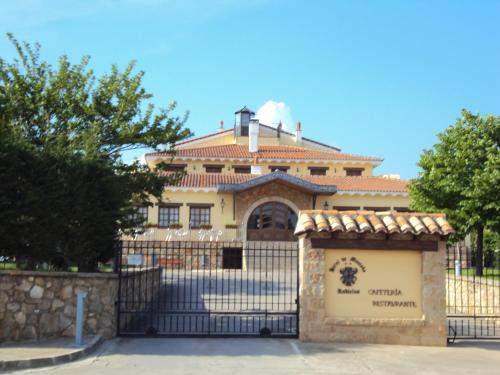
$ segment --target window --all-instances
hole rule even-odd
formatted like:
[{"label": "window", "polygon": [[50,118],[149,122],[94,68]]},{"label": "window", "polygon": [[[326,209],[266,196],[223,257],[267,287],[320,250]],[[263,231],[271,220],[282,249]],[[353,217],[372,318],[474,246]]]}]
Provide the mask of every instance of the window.
[{"label": "window", "polygon": [[371,211],[379,212],[388,211],[390,210],[390,207],[374,207],[366,206],[365,205],[364,210]]},{"label": "window", "polygon": [[224,166],[223,164],[218,165],[212,164],[206,164],[202,166],[205,168],[206,173],[221,173]]},{"label": "window", "polygon": [[358,206],[333,206],[333,209],[340,211],[347,211],[360,210],[360,207]]},{"label": "window", "polygon": [[276,202],[269,202],[257,207],[250,215],[247,225],[247,238],[250,240],[272,240],[289,241],[294,240],[293,232],[297,222],[297,215],[293,210],[284,204]]},{"label": "window", "polygon": [[364,171],[364,168],[344,168],[345,172],[346,172],[346,176],[362,176],[362,172]]},{"label": "window", "polygon": [[184,170],[187,165],[185,164],[168,164],[166,167],[166,171],[171,172],[180,172],[184,171]]},{"label": "window", "polygon": [[190,205],[190,228],[198,228],[204,225],[210,225],[210,209],[212,205]]},{"label": "window", "polygon": [[249,126],[247,125],[242,125],[241,128],[241,136],[248,136],[249,134]]},{"label": "window", "polygon": [[290,167],[288,166],[270,166],[268,167],[272,172],[277,171],[279,171],[287,173],[288,169],[290,169]]},{"label": "window", "polygon": [[179,224],[179,205],[170,205],[166,206],[160,206],[159,209],[159,218],[158,223],[159,227],[168,227],[175,224]]},{"label": "window", "polygon": [[394,210],[398,212],[411,212],[409,208],[410,207],[394,207]]},{"label": "window", "polygon": [[136,208],[135,206],[136,212],[128,217],[132,220],[139,223],[139,225],[143,225],[147,224],[148,218],[148,206],[137,206]]},{"label": "window", "polygon": [[234,172],[237,174],[250,174],[251,172],[251,167],[249,166],[244,165],[240,165],[238,166],[233,166]]},{"label": "window", "polygon": [[327,171],[330,168],[326,167],[308,167],[308,168],[310,171],[310,175],[323,176],[325,176]]}]

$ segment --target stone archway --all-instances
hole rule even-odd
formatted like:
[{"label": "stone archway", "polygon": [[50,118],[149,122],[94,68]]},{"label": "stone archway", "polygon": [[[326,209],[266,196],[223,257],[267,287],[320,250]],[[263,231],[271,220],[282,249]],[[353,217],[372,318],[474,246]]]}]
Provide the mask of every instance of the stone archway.
[{"label": "stone archway", "polygon": [[262,205],[266,203],[272,202],[276,202],[281,203],[289,207],[298,216],[300,210],[298,206],[293,202],[285,198],[278,196],[268,196],[270,197],[265,197],[257,200],[250,205],[247,209],[241,220],[241,225],[240,223],[241,230],[241,234],[243,242],[247,242],[247,229],[248,223],[250,216],[255,209]]}]

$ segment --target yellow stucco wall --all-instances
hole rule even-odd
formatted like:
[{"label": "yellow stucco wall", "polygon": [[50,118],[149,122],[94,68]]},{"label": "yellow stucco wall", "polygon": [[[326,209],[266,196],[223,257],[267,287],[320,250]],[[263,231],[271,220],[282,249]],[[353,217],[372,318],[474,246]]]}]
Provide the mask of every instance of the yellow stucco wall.
[{"label": "yellow stucco wall", "polygon": [[[266,174],[273,171],[268,167],[273,166],[289,166],[287,173],[298,176],[305,175],[310,175],[310,171],[307,167],[326,167],[330,168],[326,172],[326,176],[345,176],[346,174],[345,168],[365,168],[361,176],[372,176],[373,172],[373,165],[368,163],[360,164],[348,163],[342,164],[337,162],[325,163],[286,162],[275,162],[261,161],[257,164],[260,165],[262,174]],[[204,165],[209,164],[225,165],[221,172],[224,174],[233,174],[234,172],[233,165],[252,165],[251,161],[231,160],[189,160],[175,159],[171,163],[178,164],[187,164],[186,171],[188,173],[205,173]],[[150,162],[150,166],[154,166],[160,159]],[[170,157],[163,161],[167,163],[171,162]]]},{"label": "yellow stucco wall", "polygon": [[[422,263],[422,256],[420,251],[397,251],[349,250],[325,250],[325,309],[327,317],[338,318],[416,318],[422,318],[422,277],[421,273]],[[346,285],[341,281],[342,272],[340,271],[348,267],[356,271],[351,285]]]},{"label": "yellow stucco wall", "polygon": [[[211,204],[215,205],[211,209],[211,225],[217,229],[225,229],[225,225],[239,225],[238,216],[235,221],[233,218],[233,195],[229,193],[218,193],[214,191],[204,191],[202,188],[197,191],[183,191],[181,190],[173,191],[169,189],[163,193],[163,203],[183,203],[179,210],[180,220],[184,228],[188,228],[189,224],[189,208],[188,203]],[[356,206],[361,208],[370,206],[381,207],[407,207],[409,203],[409,197],[393,196],[356,196],[338,195],[336,194],[328,197],[320,196],[317,201],[316,208],[322,208],[326,199],[328,200],[330,208],[334,206]],[[158,206],[156,201],[153,201],[154,205],[148,209],[148,223],[154,225],[158,225]],[[224,199],[224,207],[222,210],[221,203]]]},{"label": "yellow stucco wall", "polygon": [[[163,201],[167,203],[182,203],[179,210],[180,222],[184,228],[189,228],[189,208],[188,203],[212,204],[210,223],[214,229],[225,229],[226,225],[241,225],[240,221],[244,214],[238,211],[237,216],[233,218],[233,194],[218,194],[213,189],[173,189],[169,188],[164,191]],[[409,203],[409,197],[383,194],[371,195],[348,195],[337,194],[330,196],[319,196],[315,208],[323,208],[326,200],[330,208],[337,206],[346,206],[359,208],[374,207],[381,207],[393,209],[397,207],[407,207]],[[259,161],[262,174],[272,173],[268,166],[286,166],[290,167],[287,172],[292,175],[299,176],[311,175],[308,167],[329,167],[326,173],[327,176],[346,176],[345,168],[364,168],[363,176],[373,176],[373,165],[369,162],[353,163],[336,161],[311,163],[302,161],[280,162]],[[221,174],[234,174],[234,165],[252,165],[250,160],[186,160],[174,158],[172,163],[181,164],[186,164],[186,174],[206,174],[204,165],[213,164],[224,165]],[[259,138],[259,144],[299,145],[311,149],[324,149],[324,146],[305,141],[296,144],[295,136],[283,134],[278,138],[273,130],[261,127]],[[208,147],[218,145],[238,143],[248,145],[248,137],[234,137],[233,132],[229,132],[221,135],[191,142],[178,146],[179,149]],[[158,205],[154,204],[148,211],[148,222],[152,225],[158,225]],[[151,166],[160,159],[150,161]],[[223,199],[225,208],[220,207]],[[167,157],[164,161],[169,162],[171,158]],[[283,185],[283,189],[291,189],[288,187]]]}]

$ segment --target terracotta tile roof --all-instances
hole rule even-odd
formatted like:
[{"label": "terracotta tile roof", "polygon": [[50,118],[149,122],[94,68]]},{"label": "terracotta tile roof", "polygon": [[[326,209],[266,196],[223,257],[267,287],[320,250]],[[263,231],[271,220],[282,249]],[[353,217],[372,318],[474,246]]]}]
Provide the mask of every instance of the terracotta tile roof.
[{"label": "terracotta tile roof", "polygon": [[388,212],[358,211],[340,211],[332,210],[328,211],[316,210],[305,210],[300,212],[299,219],[295,231],[296,235],[312,232],[344,232],[367,233],[385,233],[389,234],[398,233],[410,233],[415,235],[426,234],[437,234],[447,236],[455,231],[447,221],[445,215],[441,214],[413,213],[399,213],[394,211]]},{"label": "terracotta tile roof", "polygon": [[235,184],[247,181],[255,176],[246,174],[231,174],[208,173],[203,174],[188,174],[183,177],[180,182],[177,186],[182,187],[203,187],[201,188],[215,187],[219,184]]},{"label": "terracotta tile roof", "polygon": [[[232,129],[221,130],[201,136],[195,137],[190,138],[176,143],[176,145],[182,145],[186,144],[200,140],[210,138],[222,134],[226,134],[234,132],[234,129],[230,128]],[[306,137],[302,137],[303,140],[337,151],[340,151],[340,148],[316,141]],[[260,123],[259,125],[265,128],[276,131],[278,130],[274,127]],[[294,137],[294,134],[284,130],[281,130],[281,132]]]},{"label": "terracotta tile roof", "polygon": [[[338,191],[362,191],[385,192],[407,192],[407,181],[401,180],[388,179],[380,177],[353,177],[331,176],[296,176],[312,183],[322,185],[336,186]],[[182,187],[214,188],[221,184],[236,184],[248,181],[257,177],[257,175],[245,174],[229,174],[205,173],[203,174],[188,174],[183,177],[177,186]]]},{"label": "terracotta tile roof", "polygon": [[181,145],[192,142],[197,141],[203,139],[209,138],[217,135],[224,134],[228,133],[233,132],[233,129],[227,129],[225,130],[220,130],[216,132],[211,133],[201,136],[190,138],[183,141],[177,142],[176,145]]},{"label": "terracotta tile roof", "polygon": [[[198,148],[180,149],[176,150],[175,157],[180,158],[184,157],[195,158],[216,158],[245,159],[252,160],[256,157],[264,160],[273,159],[296,160],[353,161],[365,161],[380,162],[384,159],[379,158],[350,154],[333,151],[326,151],[312,150],[301,147],[280,145],[261,145],[258,152],[254,153],[249,153],[247,145],[231,144],[226,145],[212,146]],[[147,154],[146,156],[160,156],[164,154],[160,152]]]},{"label": "terracotta tile roof", "polygon": [[404,180],[387,178],[383,177],[345,176],[303,176],[311,182],[322,185],[336,185],[339,191],[367,191],[390,192],[408,192],[408,181]]}]

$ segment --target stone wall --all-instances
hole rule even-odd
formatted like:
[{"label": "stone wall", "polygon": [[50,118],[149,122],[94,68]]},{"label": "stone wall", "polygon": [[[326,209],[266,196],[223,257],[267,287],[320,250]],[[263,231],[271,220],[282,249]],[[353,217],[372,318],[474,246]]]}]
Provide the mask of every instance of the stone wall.
[{"label": "stone wall", "polygon": [[[78,292],[87,292],[84,308],[84,335],[98,335],[111,339],[116,333],[118,284],[117,274],[107,273],[36,272],[32,271],[0,271],[0,341],[36,340],[69,336],[74,336],[76,316],[76,296]],[[122,290],[122,295],[133,295],[135,299],[143,298],[150,299],[159,287],[160,277],[159,269],[131,273],[127,275],[125,284]],[[146,279],[152,280],[156,280],[151,284],[146,283]],[[151,290],[146,292],[147,285],[151,285]]]},{"label": "stone wall", "polygon": [[[300,209],[308,209],[312,208],[312,196],[294,189],[284,187],[281,183],[272,182],[237,194],[236,199],[235,212],[236,222],[241,223],[245,214],[253,203],[264,197],[280,197],[292,202]],[[246,223],[242,223],[246,227]]]},{"label": "stone wall", "polygon": [[310,239],[303,236],[300,240],[299,252],[300,292],[300,339],[304,341],[373,343],[442,346],[446,345],[445,282],[445,276],[443,272],[445,263],[445,244],[440,242],[438,252],[422,252],[422,305],[423,315],[422,319],[368,319],[364,318],[334,319],[326,316],[325,305],[325,287],[324,283],[325,273],[325,249],[312,247]]},{"label": "stone wall", "polygon": [[496,280],[485,278],[487,277],[477,278],[451,275],[447,274],[446,277],[447,303],[447,314],[482,315],[500,315],[500,282]]},{"label": "stone wall", "polygon": [[115,303],[117,295],[117,276],[114,274],[55,272],[7,271],[0,271],[0,341],[34,340],[67,336],[74,336],[76,315],[76,296],[78,292],[87,292],[87,297],[85,301],[85,334],[93,335],[99,334],[108,339],[115,335]]}]

